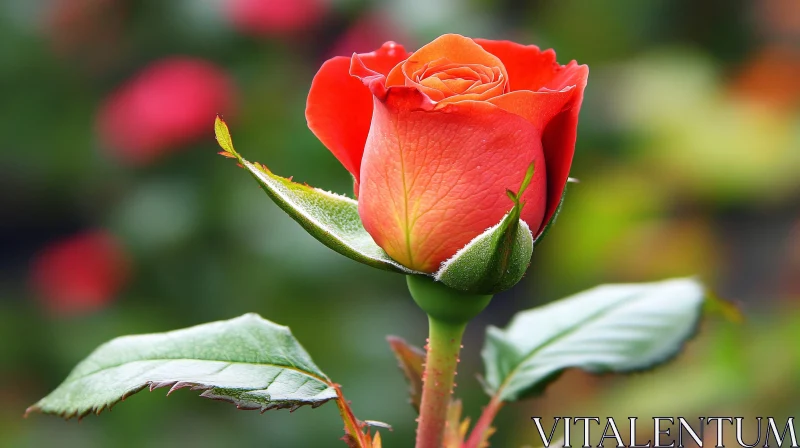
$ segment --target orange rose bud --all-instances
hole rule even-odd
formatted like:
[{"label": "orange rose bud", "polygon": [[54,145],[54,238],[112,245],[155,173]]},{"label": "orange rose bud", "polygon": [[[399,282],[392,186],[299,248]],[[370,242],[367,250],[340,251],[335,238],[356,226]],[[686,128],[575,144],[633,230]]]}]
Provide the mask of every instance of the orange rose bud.
[{"label": "orange rose bud", "polygon": [[442,263],[487,229],[498,223],[512,206],[505,192],[518,189],[530,164],[535,164],[535,174],[520,200],[525,204],[520,215],[536,238],[555,213],[566,184],[574,151],[578,117],[589,68],[574,61],[565,66],[556,63],[554,51],[509,42],[472,39],[458,35],[444,35],[412,54],[390,41],[374,52],[327,60],[313,80],[306,111],[309,127],[353,175],[358,185],[359,213],[366,230],[387,254],[407,268],[428,273],[437,271]]}]

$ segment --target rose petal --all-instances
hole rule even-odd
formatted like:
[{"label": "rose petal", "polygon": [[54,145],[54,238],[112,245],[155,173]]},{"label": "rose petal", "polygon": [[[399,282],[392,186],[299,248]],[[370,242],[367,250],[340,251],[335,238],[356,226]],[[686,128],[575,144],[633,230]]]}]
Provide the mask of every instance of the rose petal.
[{"label": "rose petal", "polygon": [[[481,80],[485,82],[491,80],[483,73],[479,73],[474,66],[463,66],[449,67],[437,67],[436,71],[428,70],[427,73],[430,76],[435,75],[440,78],[470,80]],[[484,72],[484,70],[480,71]]]},{"label": "rose petal", "polygon": [[438,107],[444,107],[445,105],[464,101],[485,101],[489,99],[503,94],[505,86],[504,79],[502,78],[492,83],[484,84],[478,87],[472,89],[468,92],[460,95],[456,95],[448,97],[438,102]]},{"label": "rose petal", "polygon": [[585,85],[588,77],[588,65],[579,65],[576,61],[572,61],[561,68],[539,91],[561,91],[571,86],[576,86]]},{"label": "rose petal", "polygon": [[461,94],[465,92],[471,88],[476,85],[476,81],[460,78],[456,78],[454,79],[447,79],[441,80],[445,87],[454,94]]},{"label": "rose petal", "polygon": [[489,83],[479,84],[472,87],[469,91],[470,92],[464,92],[466,93],[479,94],[484,93],[489,90],[496,87],[499,84],[495,82],[496,83]]},{"label": "rose petal", "polygon": [[386,78],[383,74],[370,69],[365,64],[360,55],[354,54],[351,59],[350,70],[350,74],[358,79],[365,85],[375,98],[385,102],[389,101],[388,97],[392,97],[392,103],[403,107],[407,110],[432,110],[435,104],[430,98],[418,89],[414,87],[400,86],[386,87]]},{"label": "rose petal", "polygon": [[548,84],[563,69],[556,61],[556,53],[551,49],[543,51],[533,45],[526,46],[510,41],[499,41],[475,38],[474,41],[487,51],[498,57],[503,63],[507,71],[510,91],[523,90],[537,91]]},{"label": "rose petal", "polygon": [[[537,46],[526,46],[508,41],[496,41],[481,39],[474,39],[478,44],[502,60],[509,74],[508,82],[514,95],[508,98],[497,97],[491,101],[503,108],[520,114],[542,129],[543,149],[548,166],[547,207],[543,225],[551,219],[557,208],[568,178],[573,156],[577,132],[578,116],[588,76],[588,66],[580,65],[573,61],[564,66],[557,63],[554,50],[541,51]],[[552,95],[557,98],[546,99],[531,95],[519,94],[524,90],[536,92],[540,95]],[[570,97],[563,105],[560,111],[556,110],[565,93],[569,93]],[[532,100],[536,104],[525,104],[524,96]],[[535,107],[543,107],[541,111],[535,111]],[[566,92],[572,85],[574,88]]]},{"label": "rose petal", "polygon": [[440,101],[447,97],[455,94],[443,81],[435,77],[430,77],[424,79],[419,82],[417,87],[421,89],[425,93],[434,101]]},{"label": "rose petal", "polygon": [[[372,113],[372,96],[360,80],[350,75],[351,58],[335,57],[324,63],[313,79],[306,106],[306,117],[309,127],[317,137],[358,181],[362,155],[369,130]],[[377,73],[385,75],[396,65],[408,57],[403,47],[393,42],[388,42],[374,52],[359,55],[365,66]]]},{"label": "rose petal", "polygon": [[424,46],[410,56],[404,63],[393,68],[387,77],[386,86],[407,85],[407,80],[414,81],[408,77],[422,65],[445,58],[452,64],[475,65],[483,65],[489,67],[498,67],[506,80],[508,78],[507,73],[500,58],[485,50],[472,39],[456,34],[446,34]]},{"label": "rose petal", "polygon": [[532,124],[541,132],[550,120],[563,110],[568,101],[574,96],[574,87],[572,87],[560,92],[534,92],[526,90],[512,92],[496,97],[492,98],[487,101],[507,111],[521,116],[527,120]]},{"label": "rose petal", "polygon": [[506,194],[506,189],[517,190],[531,161],[536,163],[535,177],[523,196],[522,218],[534,229],[539,228],[545,209],[546,168],[537,130],[525,119],[486,102],[461,102],[431,111],[408,107],[423,102],[425,96],[415,89],[404,87],[390,87],[382,99],[376,97],[373,122],[365,149],[359,196],[359,212],[366,229],[380,246],[394,259],[412,269],[431,272],[480,233],[499,222],[512,205]]},{"label": "rose petal", "polygon": [[563,110],[545,124],[542,139],[543,150],[548,166],[547,195],[547,207],[542,226],[534,236],[538,237],[546,225],[555,214],[566,186],[575,149],[577,134],[578,118],[588,75],[588,66],[576,64],[579,82],[573,90],[572,98],[568,101]]}]

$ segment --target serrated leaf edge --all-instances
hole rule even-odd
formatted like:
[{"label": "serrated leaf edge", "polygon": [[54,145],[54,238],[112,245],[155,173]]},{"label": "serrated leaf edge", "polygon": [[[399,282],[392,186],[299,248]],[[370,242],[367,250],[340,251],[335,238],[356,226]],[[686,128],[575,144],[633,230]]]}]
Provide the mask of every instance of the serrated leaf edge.
[{"label": "serrated leaf edge", "polygon": [[[80,420],[92,412],[98,415],[105,409],[111,410],[115,405],[133,395],[147,388],[151,391],[170,386],[167,396],[171,395],[174,391],[185,388],[195,391],[202,390],[201,397],[230,402],[242,410],[259,410],[263,413],[273,409],[288,409],[292,412],[301,406],[308,405],[315,408],[333,399],[337,399],[337,392],[331,380],[324,375],[306,371],[291,365],[282,365],[262,362],[256,363],[202,359],[176,358],[153,358],[144,360],[131,361],[104,367],[73,378],[72,373],[60,384],[58,388],[107,370],[117,368],[127,364],[144,361],[195,361],[220,362],[230,365],[239,364],[267,366],[294,371],[304,376],[314,379],[329,387],[316,395],[328,392],[332,393],[331,397],[326,397],[317,402],[285,401],[264,405],[214,393],[214,391],[237,391],[246,393],[252,390],[223,388],[196,382],[175,380],[165,381],[145,381],[139,386],[130,389],[125,392],[116,400],[86,409],[75,408],[62,411],[52,411],[43,409],[40,404],[47,399],[47,396],[27,408],[23,416],[27,418],[33,412],[59,416],[68,420],[76,417]],[[291,335],[291,328],[265,319],[256,313],[247,313],[233,319],[211,322],[165,332],[136,335],[119,336],[100,345],[92,353],[121,340],[154,334],[163,334],[189,330],[193,328],[214,324],[219,324],[233,321],[255,319],[261,324],[265,324],[287,332]],[[313,367],[319,370],[317,366],[312,363]]]},{"label": "serrated leaf edge", "polygon": [[24,414],[26,418],[33,412],[58,416],[68,420],[76,417],[79,421],[90,414],[100,415],[106,409],[110,411],[117,404],[145,389],[151,392],[161,388],[170,387],[167,396],[180,389],[187,388],[192,391],[203,391],[199,397],[228,402],[235,405],[238,410],[259,410],[262,414],[268,410],[279,409],[288,409],[292,412],[305,405],[316,408],[332,400],[337,399],[337,395],[327,381],[319,380],[328,385],[328,389],[321,392],[332,392],[333,394],[318,401],[312,402],[291,401],[277,402],[267,405],[263,405],[249,401],[236,399],[229,395],[214,393],[218,390],[227,390],[207,384],[174,380],[176,381],[148,381],[138,387],[128,390],[118,399],[109,403],[83,410],[75,409],[69,411],[59,412],[44,410],[37,404],[33,405],[26,409]]}]

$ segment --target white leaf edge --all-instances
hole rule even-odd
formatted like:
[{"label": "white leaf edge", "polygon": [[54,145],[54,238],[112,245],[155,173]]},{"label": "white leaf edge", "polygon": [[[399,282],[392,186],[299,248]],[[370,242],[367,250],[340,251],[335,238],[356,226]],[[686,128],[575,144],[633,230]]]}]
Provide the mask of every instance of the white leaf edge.
[{"label": "white leaf edge", "polygon": [[[377,258],[371,255],[367,254],[345,241],[336,234],[331,231],[329,226],[324,225],[311,215],[307,214],[303,208],[297,207],[292,208],[318,228],[322,230],[332,238],[338,241],[344,246],[355,252],[360,254],[365,257],[380,263],[388,264],[407,274],[420,274],[429,275],[424,273],[412,270],[390,259],[387,254],[386,259],[382,258]],[[264,183],[272,184],[276,182],[260,169],[250,162],[242,159],[243,165]],[[356,200],[343,195],[324,190],[314,187],[309,187],[314,191],[324,195],[356,205],[358,204]],[[273,188],[272,191],[287,203],[293,204],[295,203],[283,193],[280,188]],[[373,240],[373,244],[378,248],[380,247]],[[372,238],[365,231],[366,237]]]},{"label": "white leaf edge", "polygon": [[[510,212],[505,214],[503,218],[496,224],[490,227],[473,239],[467,244],[456,252],[453,256],[441,263],[439,270],[433,275],[434,280],[441,281],[442,276],[444,276],[451,265],[455,262],[474,246],[492,236],[494,231],[498,229],[510,214]],[[520,227],[525,229],[530,238],[531,246],[534,244],[533,235],[527,223],[523,220],[519,218]]]}]

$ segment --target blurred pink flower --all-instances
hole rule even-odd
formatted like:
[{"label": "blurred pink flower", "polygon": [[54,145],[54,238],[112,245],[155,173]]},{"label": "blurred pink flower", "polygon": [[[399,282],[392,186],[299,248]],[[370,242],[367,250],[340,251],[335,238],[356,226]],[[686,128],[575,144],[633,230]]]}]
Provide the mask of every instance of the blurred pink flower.
[{"label": "blurred pink flower", "polygon": [[121,246],[114,236],[102,230],[95,230],[76,235],[51,244],[38,254],[33,261],[30,274],[31,287],[35,290],[47,310],[57,313],[74,314],[86,312],[102,308],[110,302],[125,283],[129,275],[129,264],[128,259]]},{"label": "blurred pink flower", "polygon": [[210,141],[212,125],[217,114],[233,113],[235,104],[235,91],[233,82],[224,71],[207,61],[186,57],[171,57],[152,63],[106,98],[100,109],[98,117],[98,128],[103,145],[123,162],[140,165],[149,163],[166,153],[205,137]]},{"label": "blurred pink flower", "polygon": [[346,30],[337,40],[329,53],[328,58],[336,56],[345,56],[350,57],[354,53],[365,53],[381,47],[386,41],[407,42],[414,41],[400,26],[381,13],[370,13],[361,17]]},{"label": "blurred pink flower", "polygon": [[245,34],[258,36],[286,34],[310,28],[322,18],[327,9],[325,0],[228,0],[225,5],[228,18],[237,30]]}]

